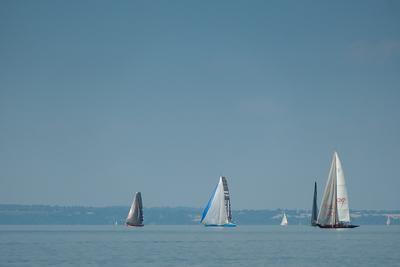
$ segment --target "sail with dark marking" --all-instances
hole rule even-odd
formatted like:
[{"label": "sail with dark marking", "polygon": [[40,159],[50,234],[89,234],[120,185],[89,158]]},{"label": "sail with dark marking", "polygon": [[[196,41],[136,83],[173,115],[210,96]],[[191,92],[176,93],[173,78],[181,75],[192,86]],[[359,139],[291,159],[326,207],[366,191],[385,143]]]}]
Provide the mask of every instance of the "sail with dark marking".
[{"label": "sail with dark marking", "polygon": [[230,221],[232,220],[232,216],[231,207],[230,196],[227,181],[225,177],[221,177],[223,184],[224,193],[225,207],[226,208],[228,221]]},{"label": "sail with dark marking", "polygon": [[143,208],[141,194],[140,192],[136,192],[130,210],[126,219],[126,225],[131,226],[135,226],[137,227],[144,226],[143,221]]},{"label": "sail with dark marking", "polygon": [[314,188],[314,193],[312,209],[311,218],[311,226],[317,226],[318,211],[317,200],[317,184],[315,181]]},{"label": "sail with dark marking", "polygon": [[221,176],[219,182],[207,204],[206,208],[204,210],[202,215],[201,222],[206,226],[213,226],[232,227],[237,225],[232,222],[232,217],[230,196],[227,182],[226,178]]}]

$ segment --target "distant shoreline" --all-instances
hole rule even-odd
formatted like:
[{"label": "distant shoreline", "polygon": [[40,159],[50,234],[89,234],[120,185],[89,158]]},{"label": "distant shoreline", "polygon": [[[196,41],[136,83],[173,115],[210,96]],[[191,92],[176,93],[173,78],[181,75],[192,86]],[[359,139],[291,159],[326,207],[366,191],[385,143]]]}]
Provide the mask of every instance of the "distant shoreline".
[{"label": "distant shoreline", "polygon": [[[130,206],[116,206],[100,207],[78,206],[36,205],[0,204],[0,225],[100,225],[123,224]],[[144,207],[144,216],[145,224],[150,225],[192,225],[199,224],[200,217],[202,212],[202,208],[180,207]],[[240,225],[278,225],[282,215],[283,209],[267,209],[259,210],[243,209],[241,210],[233,210],[233,220]],[[354,223],[364,225],[386,225],[387,216],[390,216],[392,225],[400,224],[400,210],[351,210],[351,218]],[[284,209],[289,221],[289,225],[309,225],[311,211],[306,209]]]}]

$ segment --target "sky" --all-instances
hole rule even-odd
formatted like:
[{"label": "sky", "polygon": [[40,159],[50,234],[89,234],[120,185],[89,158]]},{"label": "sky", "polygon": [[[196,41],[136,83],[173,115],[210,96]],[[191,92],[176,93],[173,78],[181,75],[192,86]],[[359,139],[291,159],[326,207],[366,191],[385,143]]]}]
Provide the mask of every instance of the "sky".
[{"label": "sky", "polygon": [[319,203],[327,179],[333,152],[337,151],[342,162],[349,195],[350,209],[400,209],[400,177],[398,169],[400,158],[400,1],[179,1],[14,1],[2,0],[0,7],[0,203],[103,206],[130,205],[135,191],[141,191],[145,207],[183,206],[204,207],[222,174],[228,178],[233,209],[311,208],[314,180],[318,183]]}]

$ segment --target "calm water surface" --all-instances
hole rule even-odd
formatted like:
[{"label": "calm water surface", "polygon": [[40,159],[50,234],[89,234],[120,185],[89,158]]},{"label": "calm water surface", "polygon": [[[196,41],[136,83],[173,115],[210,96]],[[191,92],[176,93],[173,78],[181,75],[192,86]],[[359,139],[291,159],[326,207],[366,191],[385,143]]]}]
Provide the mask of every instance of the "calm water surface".
[{"label": "calm water surface", "polygon": [[400,266],[400,226],[363,226],[357,229],[335,230],[326,230],[305,226],[240,226],[236,228],[207,228],[200,226],[146,226],[142,228],[127,228],[123,226],[0,226],[0,266]]}]

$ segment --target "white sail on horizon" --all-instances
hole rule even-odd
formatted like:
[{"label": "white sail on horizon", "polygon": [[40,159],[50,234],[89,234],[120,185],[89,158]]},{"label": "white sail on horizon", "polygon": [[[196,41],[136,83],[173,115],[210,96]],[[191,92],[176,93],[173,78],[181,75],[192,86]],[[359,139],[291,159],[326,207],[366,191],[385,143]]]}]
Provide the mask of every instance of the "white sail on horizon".
[{"label": "white sail on horizon", "polygon": [[218,184],[205,209],[202,217],[201,222],[205,225],[214,226],[235,225],[231,221],[232,217],[231,215],[230,198],[226,178],[221,176],[219,180]]},{"label": "white sail on horizon", "polygon": [[288,225],[288,221],[287,217],[285,213],[283,213],[282,221],[281,221],[280,225],[283,226],[287,226]]},{"label": "white sail on horizon", "polygon": [[350,215],[348,203],[348,197],[344,174],[342,167],[341,162],[338,156],[337,152],[334,152],[334,156],[336,161],[336,165],[337,189],[337,204],[338,218],[339,222],[346,222],[346,223],[350,222]]},{"label": "white sail on horizon", "polygon": [[342,223],[350,223],[350,217],[347,191],[345,181],[344,174],[340,160],[337,153],[334,152],[330,170],[327,183],[326,184],[322,201],[317,220],[319,225],[336,225]]}]

